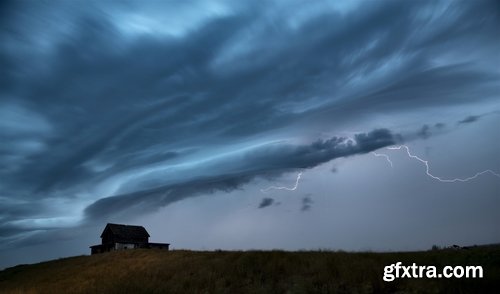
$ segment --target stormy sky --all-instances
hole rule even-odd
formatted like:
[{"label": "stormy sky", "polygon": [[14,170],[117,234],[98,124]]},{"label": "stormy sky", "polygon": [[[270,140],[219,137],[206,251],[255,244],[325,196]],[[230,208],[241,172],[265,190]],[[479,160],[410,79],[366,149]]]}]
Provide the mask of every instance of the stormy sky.
[{"label": "stormy sky", "polygon": [[[155,242],[170,242],[173,248],[202,249],[266,249],[421,250],[436,245],[500,243],[500,98],[500,6],[498,1],[94,1],[25,1],[1,2],[0,9],[0,267],[89,253],[88,246],[100,243],[99,235],[107,222],[145,225]],[[463,179],[488,170],[470,181],[442,182],[426,173],[442,179]],[[429,167],[403,150],[386,148],[408,145],[412,154],[428,162]]]}]

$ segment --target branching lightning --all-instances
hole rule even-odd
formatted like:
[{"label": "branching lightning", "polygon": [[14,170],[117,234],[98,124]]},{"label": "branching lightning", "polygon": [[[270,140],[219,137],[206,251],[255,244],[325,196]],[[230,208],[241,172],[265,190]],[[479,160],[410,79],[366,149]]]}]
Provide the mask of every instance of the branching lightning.
[{"label": "branching lightning", "polygon": [[271,190],[284,190],[293,191],[297,189],[298,188],[300,179],[302,175],[302,172],[299,172],[296,179],[295,183],[293,187],[279,186],[271,186],[265,189],[261,189],[262,194],[263,193],[266,193]]},{"label": "branching lightning", "polygon": [[383,157],[387,160],[391,167],[393,167],[393,164],[390,158],[387,154],[382,154],[374,152],[370,152],[375,156],[379,157]]},{"label": "branching lightning", "polygon": [[[479,172],[472,176],[466,178],[462,178],[444,179],[435,175],[431,174],[429,165],[428,161],[421,158],[411,153],[409,146],[404,145],[397,146],[387,147],[388,150],[398,150],[405,149],[408,156],[413,159],[417,160],[425,165],[426,169],[426,174],[430,177],[441,182],[449,183],[458,182],[466,182],[474,179],[482,175],[486,174],[490,174],[499,178],[500,178],[500,174],[497,173],[489,169]],[[392,168],[393,164],[388,155],[384,154],[380,154],[372,152],[375,156],[381,156],[386,158],[391,165]]]},{"label": "branching lightning", "polygon": [[[467,182],[485,174],[490,174],[499,178],[500,178],[500,174],[488,169],[477,173],[472,176],[464,178],[459,178],[447,179],[433,175],[430,170],[429,162],[411,153],[410,148],[404,144],[399,146],[393,146],[385,148],[391,150],[399,150],[404,149],[409,157],[418,161],[425,165],[426,171],[426,175],[432,178],[441,182],[447,183],[460,182]],[[296,179],[295,183],[292,187],[282,186],[270,186],[264,189],[260,189],[262,193],[266,193],[272,190],[280,190],[295,191],[299,187],[299,183],[303,172],[299,172]],[[379,157],[384,157],[390,165],[393,168],[393,163],[389,155],[381,153],[371,152],[374,156]]]}]

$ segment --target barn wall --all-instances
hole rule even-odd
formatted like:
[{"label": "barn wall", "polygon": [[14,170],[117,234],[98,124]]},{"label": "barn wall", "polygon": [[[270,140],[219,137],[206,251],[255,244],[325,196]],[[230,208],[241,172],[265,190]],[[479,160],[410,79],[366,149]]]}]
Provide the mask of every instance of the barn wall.
[{"label": "barn wall", "polygon": [[110,244],[115,242],[114,237],[114,236],[110,230],[106,229],[104,233],[103,234],[102,240],[102,244]]},{"label": "barn wall", "polygon": [[116,243],[115,246],[115,250],[117,250],[132,249],[136,248],[136,244],[128,243]]}]

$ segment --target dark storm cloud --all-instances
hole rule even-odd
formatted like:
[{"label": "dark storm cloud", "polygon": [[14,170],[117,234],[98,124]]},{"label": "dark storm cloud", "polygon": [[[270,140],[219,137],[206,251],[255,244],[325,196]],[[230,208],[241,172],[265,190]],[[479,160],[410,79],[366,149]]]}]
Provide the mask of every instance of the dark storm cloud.
[{"label": "dark storm cloud", "polygon": [[[138,2],[92,2],[88,5],[63,1],[48,4],[16,1],[3,6],[0,37],[0,114],[4,119],[0,123],[0,170],[2,197],[9,200],[0,217],[5,234],[14,234],[16,226],[23,232],[17,220],[58,217],[61,213],[38,201],[28,210],[21,201],[73,199],[72,213],[85,212],[86,221],[136,211],[145,212],[191,196],[238,188],[256,178],[281,174],[294,169],[311,168],[336,158],[366,153],[394,143],[399,139],[386,129],[356,135],[353,142],[341,136],[306,144],[267,144],[277,138],[303,138],[303,131],[326,126],[338,127],[362,122],[380,114],[391,115],[447,106],[478,103],[492,100],[500,90],[494,59],[500,47],[496,37],[499,23],[494,1],[472,1],[454,2],[450,6],[432,1],[367,1],[360,9],[345,12],[321,8],[300,20],[301,5],[223,4],[228,12],[206,13],[214,3],[194,2],[196,9],[169,3],[142,4]],[[242,144],[256,141],[261,144],[238,157],[224,156],[240,149]],[[184,164],[188,166],[176,175],[164,176],[157,171]],[[182,15],[182,21],[167,23],[177,15],[167,15],[172,11]],[[218,161],[205,160],[215,156],[223,157]],[[362,129],[367,131],[376,127],[369,124]],[[428,130],[421,130],[421,137],[428,136]],[[433,16],[433,10],[443,13],[438,17]],[[158,19],[158,10],[166,14]]]},{"label": "dark storm cloud", "polygon": [[9,237],[13,235],[17,235],[24,232],[25,231],[31,231],[31,229],[24,229],[14,225],[0,225],[0,238],[2,238],[5,240],[6,237]]},{"label": "dark storm cloud", "polygon": [[264,208],[273,204],[274,203],[274,199],[273,198],[269,198],[265,197],[267,198],[263,198],[258,206],[258,208]]},{"label": "dark storm cloud", "polygon": [[302,201],[301,211],[307,211],[311,209],[313,201],[310,196],[306,196],[302,198],[301,203]]},{"label": "dark storm cloud", "polygon": [[[212,193],[218,191],[224,191],[228,192],[238,188],[257,177],[275,176],[282,173],[299,169],[312,168],[336,158],[368,153],[377,149],[395,144],[396,140],[389,130],[383,129],[378,129],[368,133],[355,135],[353,139],[342,137],[335,137],[325,140],[318,140],[308,145],[274,144],[270,146],[263,146],[244,153],[237,162],[237,166],[233,164],[234,158],[229,158],[228,162],[221,161],[217,163],[220,174],[215,176],[216,172],[211,172],[211,176],[200,177],[189,181],[182,181],[176,184],[163,186],[156,188],[104,198],[97,201],[86,208],[85,212],[88,219],[106,219],[116,216],[131,215],[153,211],[161,207],[188,197]],[[232,173],[224,172],[228,168]]]},{"label": "dark storm cloud", "polygon": [[[433,136],[444,133],[445,131],[446,124],[442,123],[435,123],[435,124],[428,125],[430,124],[425,124],[417,130],[415,134],[418,139],[422,139],[425,140]],[[405,136],[405,139],[408,140],[413,137],[412,135],[409,135]]]},{"label": "dark storm cloud", "polygon": [[0,220],[3,222],[17,219],[22,218],[28,218],[33,216],[37,216],[42,206],[40,203],[11,203],[4,201],[0,201]]},{"label": "dark storm cloud", "polygon": [[417,133],[417,136],[423,139],[427,139],[428,138],[431,136],[430,127],[428,125],[424,125]]},{"label": "dark storm cloud", "polygon": [[458,122],[459,124],[463,124],[475,122],[478,120],[479,120],[480,116],[472,115],[470,116],[469,116],[463,119]]},{"label": "dark storm cloud", "polygon": [[223,191],[228,192],[239,188],[244,184],[250,181],[251,177],[247,175],[221,175],[217,177],[210,177],[194,180],[179,184],[165,186],[147,190],[139,191],[127,194],[108,197],[99,200],[84,209],[87,217],[88,221],[99,220],[107,220],[116,217],[129,217],[135,214],[150,212],[156,210],[160,207],[190,197],[196,196],[202,194],[211,194],[217,191]]}]

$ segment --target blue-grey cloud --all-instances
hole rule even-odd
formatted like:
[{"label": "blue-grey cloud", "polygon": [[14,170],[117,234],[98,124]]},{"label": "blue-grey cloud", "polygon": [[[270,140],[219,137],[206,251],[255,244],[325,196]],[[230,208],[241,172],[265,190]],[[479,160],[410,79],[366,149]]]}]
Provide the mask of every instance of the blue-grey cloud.
[{"label": "blue-grey cloud", "polygon": [[269,206],[273,204],[274,203],[274,199],[272,198],[267,197],[263,198],[258,206],[258,208],[264,208]]},{"label": "blue-grey cloud", "polygon": [[[312,168],[334,159],[365,153],[399,142],[398,134],[407,131],[415,135],[416,125],[410,131],[393,127],[406,124],[400,117],[389,123],[379,117],[393,117],[435,109],[493,103],[500,91],[498,68],[498,3],[494,1],[459,1],[450,3],[429,1],[368,1],[353,9],[340,5],[334,8],[324,3],[290,5],[277,2],[268,4],[193,1],[193,9],[180,3],[105,2],[73,3],[55,1],[51,4],[17,1],[2,3],[0,42],[0,141],[0,205],[0,235],[12,238],[30,231],[51,230],[74,223],[59,219],[82,213],[84,222],[148,211],[193,196],[240,188],[256,179],[274,177],[293,170]],[[426,139],[450,120],[456,122],[458,118],[439,118],[444,122],[432,129],[428,120],[415,136]],[[361,130],[352,138],[331,135],[351,127]]]},{"label": "blue-grey cloud", "polygon": [[[171,185],[165,185],[150,189],[103,198],[88,206],[85,210],[88,219],[107,219],[117,214],[121,216],[149,212],[158,208],[183,199],[189,197],[221,191],[231,191],[240,187],[257,177],[275,176],[282,173],[299,169],[309,169],[337,158],[367,153],[380,148],[392,145],[397,142],[395,137],[388,129],[378,129],[368,133],[358,134],[352,139],[341,137],[335,137],[325,140],[317,140],[308,145],[275,144],[268,146],[259,147],[244,153],[239,158],[236,165],[231,164],[227,166],[225,162],[217,162],[218,171],[211,171],[210,175],[196,177],[189,180],[183,180]],[[230,158],[230,163],[236,158]],[[226,172],[227,168],[231,172]]]},{"label": "blue-grey cloud", "polygon": [[469,116],[463,119],[458,122],[459,124],[463,124],[475,122],[478,120],[479,120],[480,116],[472,115],[470,116]]},{"label": "blue-grey cloud", "polygon": [[426,124],[425,126],[424,124],[420,130],[418,130],[417,135],[418,136],[423,139],[426,139],[430,137],[431,136],[430,127]]},{"label": "blue-grey cloud", "polygon": [[304,196],[301,201],[302,205],[301,207],[301,211],[307,211],[311,209],[313,202],[313,201],[310,196]]}]

